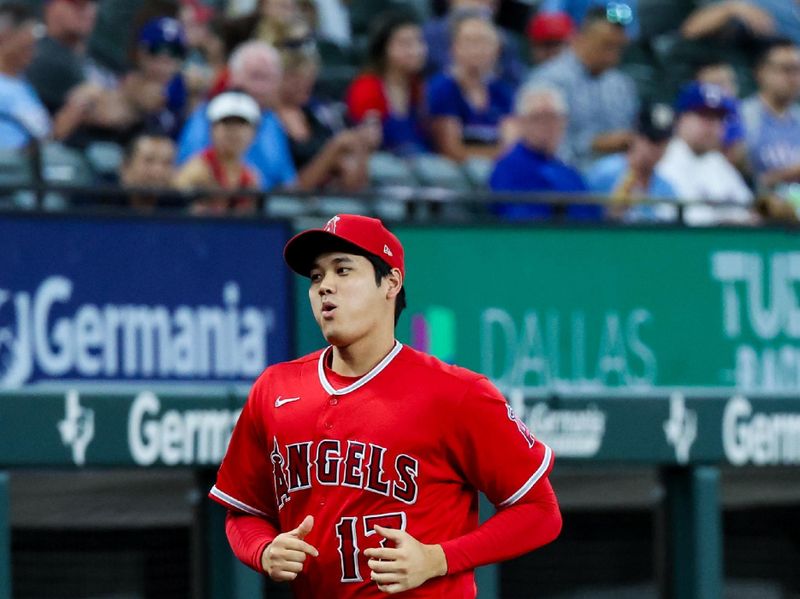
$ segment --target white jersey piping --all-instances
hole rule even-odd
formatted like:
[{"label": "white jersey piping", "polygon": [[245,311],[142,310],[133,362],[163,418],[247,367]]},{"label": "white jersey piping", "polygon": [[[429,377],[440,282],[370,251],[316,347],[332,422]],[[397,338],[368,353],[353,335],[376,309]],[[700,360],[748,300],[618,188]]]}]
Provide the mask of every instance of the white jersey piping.
[{"label": "white jersey piping", "polygon": [[330,346],[323,351],[318,360],[318,374],[321,384],[327,393],[331,395],[343,395],[349,393],[358,389],[377,376],[394,358],[401,350],[403,346],[399,341],[395,341],[394,347],[374,368],[349,386],[338,390],[333,387],[326,378],[324,370],[324,361],[327,354],[331,348]]},{"label": "white jersey piping", "polygon": [[499,504],[499,507],[506,507],[514,504],[528,492],[544,474],[550,465],[552,457],[552,451],[550,447],[544,444],[545,450],[545,454],[541,465],[525,483],[521,488],[505,500]]},{"label": "white jersey piping", "polygon": [[267,517],[266,513],[250,506],[223,492],[214,485],[209,493],[234,508],[238,509],[252,515]]}]

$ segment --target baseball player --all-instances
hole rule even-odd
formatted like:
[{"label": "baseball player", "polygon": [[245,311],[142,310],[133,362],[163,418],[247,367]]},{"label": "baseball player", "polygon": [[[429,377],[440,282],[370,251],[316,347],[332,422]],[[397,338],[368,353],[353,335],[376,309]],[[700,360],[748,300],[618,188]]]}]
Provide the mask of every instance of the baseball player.
[{"label": "baseball player", "polygon": [[[377,219],[346,214],[333,217],[324,228],[298,233],[286,246],[283,254],[289,267],[310,280],[309,295],[312,311],[329,346],[300,359],[271,366],[257,379],[237,424],[210,497],[228,508],[226,532],[234,552],[241,561],[277,581],[291,581],[295,598],[366,598],[401,592],[408,598],[475,598],[474,568],[518,556],[554,540],[562,528],[559,507],[547,477],[554,462],[551,449],[535,438],[484,376],[448,364],[398,343],[394,335],[396,321],[405,304],[403,246]],[[499,512],[478,526],[478,491],[483,491]],[[472,281],[464,281],[464,293],[473,292]]]}]

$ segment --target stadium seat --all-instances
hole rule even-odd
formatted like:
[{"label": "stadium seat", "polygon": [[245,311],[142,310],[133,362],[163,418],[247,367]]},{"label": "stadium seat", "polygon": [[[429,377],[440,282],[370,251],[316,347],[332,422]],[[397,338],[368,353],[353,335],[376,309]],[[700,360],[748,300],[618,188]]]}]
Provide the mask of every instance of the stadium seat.
[{"label": "stadium seat", "polygon": [[318,198],[316,205],[318,211],[327,216],[332,216],[343,213],[362,214],[367,214],[369,211],[369,205],[366,201],[353,198],[341,197],[333,197],[328,196]]},{"label": "stadium seat", "polygon": [[124,160],[124,150],[120,145],[113,142],[99,141],[90,144],[86,149],[85,156],[93,172],[99,177],[105,180],[113,181],[117,179],[119,170]]},{"label": "stadium seat", "polygon": [[13,188],[32,184],[32,169],[30,160],[23,152],[11,150],[0,151],[0,189],[0,207],[29,207],[35,202],[33,194],[28,191],[21,191]]},{"label": "stadium seat", "polygon": [[412,170],[419,182],[426,186],[443,188],[455,191],[471,191],[471,184],[458,165],[453,161],[443,156],[432,154],[420,154],[409,159]]},{"label": "stadium seat", "polygon": [[297,218],[307,213],[309,199],[286,196],[274,195],[276,196],[268,196],[265,203],[264,213],[267,217],[276,218]]},{"label": "stadium seat", "polygon": [[376,152],[370,156],[368,168],[370,183],[372,187],[401,186],[415,186],[417,182],[412,171],[404,160],[388,152]]},{"label": "stadium seat", "polygon": [[43,178],[46,183],[57,185],[84,186],[91,186],[94,182],[93,174],[85,157],[81,152],[57,142],[49,142],[42,145],[42,158]]},{"label": "stadium seat", "polygon": [[462,168],[468,179],[472,185],[476,190],[483,190],[487,189],[489,179],[494,168],[494,161],[487,158],[474,157],[467,160],[463,163]]}]

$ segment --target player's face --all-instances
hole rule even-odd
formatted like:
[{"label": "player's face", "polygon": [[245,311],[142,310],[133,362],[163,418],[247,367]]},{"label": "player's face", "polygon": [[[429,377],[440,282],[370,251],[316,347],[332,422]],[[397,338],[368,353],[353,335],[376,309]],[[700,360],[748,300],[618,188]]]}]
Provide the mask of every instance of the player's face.
[{"label": "player's face", "polygon": [[310,273],[309,298],[314,316],[328,342],[338,347],[346,347],[383,328],[387,321],[393,323],[393,303],[388,300],[388,283],[384,277],[380,286],[376,285],[374,268],[370,262],[362,256],[340,252],[333,252],[320,255]]}]

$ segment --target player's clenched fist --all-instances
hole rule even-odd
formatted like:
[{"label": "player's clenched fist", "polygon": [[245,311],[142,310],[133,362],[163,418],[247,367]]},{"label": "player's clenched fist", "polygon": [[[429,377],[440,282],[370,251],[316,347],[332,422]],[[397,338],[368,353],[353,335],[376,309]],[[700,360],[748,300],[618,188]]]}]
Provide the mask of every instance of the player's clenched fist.
[{"label": "player's clenched fist", "polygon": [[312,530],[314,519],[309,514],[298,527],[291,531],[279,534],[265,549],[261,558],[262,570],[267,573],[272,580],[279,581],[293,581],[303,569],[303,564],[309,555],[315,557],[319,556],[316,548],[304,541],[305,536]]},{"label": "player's clenched fist", "polygon": [[394,548],[369,548],[364,551],[364,555],[369,558],[368,565],[371,570],[371,577],[381,591],[391,594],[415,588],[432,578],[445,575],[447,571],[446,557],[440,545],[427,545],[420,542],[405,531],[376,526],[374,531],[395,544]]}]

